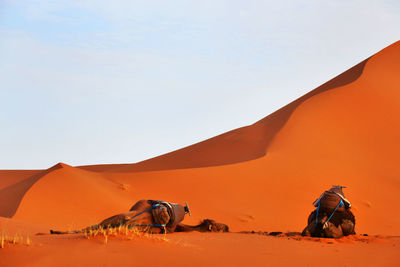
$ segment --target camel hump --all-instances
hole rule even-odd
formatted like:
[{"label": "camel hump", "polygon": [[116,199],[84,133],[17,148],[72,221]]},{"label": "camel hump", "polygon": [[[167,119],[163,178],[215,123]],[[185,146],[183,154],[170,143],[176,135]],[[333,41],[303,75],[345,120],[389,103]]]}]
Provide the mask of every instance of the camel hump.
[{"label": "camel hump", "polygon": [[128,210],[131,211],[136,211],[148,208],[149,204],[153,205],[152,204],[149,200],[143,199],[138,201]]},{"label": "camel hump", "polygon": [[329,191],[334,193],[338,195],[341,199],[343,202],[346,209],[350,208],[351,206],[351,204],[349,200],[347,199],[346,198],[343,192],[343,188],[346,188],[346,186],[334,185],[333,185],[331,189]]},{"label": "camel hump", "polygon": [[326,209],[331,210],[335,209],[341,201],[343,202],[344,206],[344,207],[340,206],[338,210],[342,210],[347,209],[351,207],[351,205],[350,201],[345,198],[344,194],[342,189],[346,187],[344,186],[333,185],[332,188],[324,192],[313,204],[313,205],[317,207],[318,205],[322,208]]},{"label": "camel hump", "polygon": [[332,210],[336,208],[336,206],[340,203],[341,199],[341,197],[337,194],[333,192],[329,191],[326,191],[323,195],[320,200],[320,207],[323,208],[330,210]]}]

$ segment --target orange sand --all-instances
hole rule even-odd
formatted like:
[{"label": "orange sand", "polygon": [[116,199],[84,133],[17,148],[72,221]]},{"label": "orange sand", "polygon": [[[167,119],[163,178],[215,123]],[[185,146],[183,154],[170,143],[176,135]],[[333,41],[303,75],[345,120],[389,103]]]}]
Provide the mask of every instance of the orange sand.
[{"label": "orange sand", "polygon": [[127,211],[134,202],[143,198],[180,202],[189,201],[194,215],[185,219],[185,223],[197,223],[200,219],[208,217],[229,225],[232,231],[301,231],[305,225],[307,217],[313,208],[312,203],[322,191],[334,184],[346,185],[345,194],[352,202],[356,220],[356,232],[372,235],[400,236],[399,194],[400,188],[399,140],[400,136],[400,43],[399,41],[302,97],[252,125],[234,130],[180,150],[135,164],[96,165],[75,167],[60,163],[46,170],[28,171],[0,171],[0,231],[18,232],[32,235],[32,246],[12,245],[0,250],[0,265],[13,265],[52,266],[56,261],[58,266],[68,266],[75,262],[85,266],[111,266],[115,264],[145,266],[162,264],[193,265],[232,265],[236,266],[277,264],[300,265],[399,266],[400,262],[400,238],[347,238],[340,242],[323,241],[313,242],[305,238],[298,239],[246,234],[170,234],[167,242],[143,238],[127,240],[116,237],[105,245],[99,240],[87,240],[80,236],[33,236],[37,232],[46,231],[51,228],[63,230],[87,226],[119,212]]}]

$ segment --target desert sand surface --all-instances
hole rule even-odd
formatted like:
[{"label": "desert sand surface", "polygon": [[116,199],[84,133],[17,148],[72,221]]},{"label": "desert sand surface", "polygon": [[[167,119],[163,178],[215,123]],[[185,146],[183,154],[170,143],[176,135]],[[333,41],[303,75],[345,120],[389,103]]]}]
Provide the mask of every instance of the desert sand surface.
[{"label": "desert sand surface", "polygon": [[[6,242],[4,248],[0,249],[0,266],[219,266],[223,265],[238,266],[293,265],[298,266],[400,266],[400,217],[399,213],[400,177],[399,151],[400,145],[400,42],[396,42],[333,79],[254,124],[240,128],[176,151],[134,164],[118,164],[79,166],[74,167],[64,163],[59,163],[45,170],[0,170],[0,233],[9,236],[21,236],[18,242]],[[59,236],[34,234],[47,233],[49,229],[70,230],[94,224],[112,215],[126,211],[139,199],[159,199],[179,203],[190,202],[192,217],[186,216],[185,224],[197,224],[201,219],[210,218],[229,225],[231,233],[180,233],[152,236],[113,235],[106,241],[101,237],[88,238],[80,234]],[[333,184],[346,185],[345,194],[352,203],[352,210],[356,217],[356,235],[339,239],[319,239],[285,235],[271,236],[263,232],[301,232],[313,207],[312,202]]]}]

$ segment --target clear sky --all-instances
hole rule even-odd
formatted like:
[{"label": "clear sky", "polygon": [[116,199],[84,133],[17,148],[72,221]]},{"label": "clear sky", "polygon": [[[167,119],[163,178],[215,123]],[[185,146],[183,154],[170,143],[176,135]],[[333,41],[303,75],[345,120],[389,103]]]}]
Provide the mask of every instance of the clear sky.
[{"label": "clear sky", "polygon": [[295,0],[289,1],[237,0],[167,1],[137,0],[38,0],[34,1],[0,0],[0,169],[47,168],[60,161],[73,165],[109,163],[132,163],[162,154],[203,140],[233,129],[253,123],[344,71],[399,39],[400,33],[400,0]]}]

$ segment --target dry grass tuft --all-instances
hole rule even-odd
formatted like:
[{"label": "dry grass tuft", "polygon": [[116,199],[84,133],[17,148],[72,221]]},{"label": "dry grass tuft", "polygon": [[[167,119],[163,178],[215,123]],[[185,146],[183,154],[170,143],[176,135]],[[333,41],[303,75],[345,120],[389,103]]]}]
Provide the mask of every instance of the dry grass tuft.
[{"label": "dry grass tuft", "polygon": [[26,239],[21,235],[20,234],[16,234],[12,236],[10,236],[2,232],[0,235],[0,248],[4,248],[9,244],[22,244],[30,246],[32,242],[29,236],[26,237]]},{"label": "dry grass tuft", "polygon": [[120,237],[125,238],[131,240],[135,239],[142,238],[158,241],[169,242],[165,234],[152,234],[149,232],[150,228],[145,228],[145,229],[137,227],[132,227],[124,225],[121,225],[117,227],[109,227],[105,228],[101,227],[97,229],[90,229],[82,234],[88,239],[99,237],[97,236],[104,238],[104,244],[108,243],[110,237]]}]

